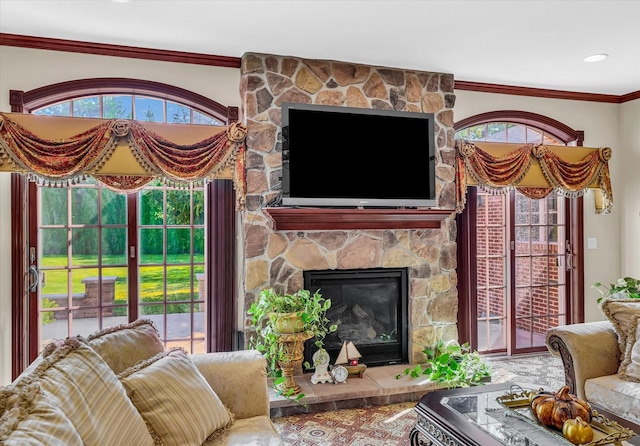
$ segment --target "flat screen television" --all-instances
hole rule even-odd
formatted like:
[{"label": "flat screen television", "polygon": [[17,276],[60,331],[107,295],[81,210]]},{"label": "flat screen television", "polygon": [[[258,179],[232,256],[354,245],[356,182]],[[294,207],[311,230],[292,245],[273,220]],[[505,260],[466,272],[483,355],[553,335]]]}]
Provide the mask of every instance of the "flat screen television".
[{"label": "flat screen television", "polygon": [[282,205],[287,206],[367,207],[432,207],[436,206],[435,187],[435,156],[434,115],[429,113],[409,112],[294,103],[282,103],[282,131]]}]

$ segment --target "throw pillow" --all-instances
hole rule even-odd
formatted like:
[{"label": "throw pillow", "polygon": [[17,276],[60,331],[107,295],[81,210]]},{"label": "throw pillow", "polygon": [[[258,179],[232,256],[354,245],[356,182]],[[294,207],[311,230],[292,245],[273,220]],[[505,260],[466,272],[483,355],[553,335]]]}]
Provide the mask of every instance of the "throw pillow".
[{"label": "throw pillow", "polygon": [[634,326],[632,320],[635,316],[640,315],[640,299],[604,299],[601,304],[600,309],[612,324],[618,338],[619,347],[622,354],[626,351],[627,339],[627,335]]},{"label": "throw pillow", "polygon": [[233,416],[224,405],[182,349],[175,348],[142,362],[120,374],[119,377],[131,399],[147,423],[154,438],[160,438],[156,444],[170,446],[200,446],[206,440],[210,440],[219,435],[234,422]]},{"label": "throw pillow", "polygon": [[87,340],[89,344],[104,360],[110,366],[116,375],[141,361],[149,358],[164,350],[164,346],[152,321],[147,319],[140,319],[131,323],[115,326],[98,331],[88,336]]},{"label": "throw pillow", "polygon": [[42,360],[32,373],[20,377],[14,384],[17,389],[37,383],[44,393],[69,419],[80,436],[84,445],[91,446],[134,444],[149,446],[154,444],[143,419],[131,402],[115,374],[95,351],[79,338],[69,338],[47,345],[42,353]]},{"label": "throw pillow", "polygon": [[633,325],[627,336],[627,346],[624,353],[624,357],[619,370],[621,376],[628,381],[640,382],[640,316],[634,316],[632,320]]},{"label": "throw pillow", "polygon": [[0,388],[0,444],[6,446],[39,446],[43,445],[54,446],[83,446],[83,441],[68,417],[42,391],[39,385],[34,383],[17,388],[13,386]]}]

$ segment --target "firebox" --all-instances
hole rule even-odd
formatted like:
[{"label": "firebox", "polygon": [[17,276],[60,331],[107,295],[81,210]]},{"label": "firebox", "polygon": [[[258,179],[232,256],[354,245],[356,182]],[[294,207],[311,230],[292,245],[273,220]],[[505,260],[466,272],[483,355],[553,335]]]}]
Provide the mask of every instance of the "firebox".
[{"label": "firebox", "polygon": [[[338,330],[325,338],[325,347],[331,358],[331,364],[335,361],[344,341],[353,342],[363,357],[359,361],[369,366],[378,366],[408,362],[408,268],[371,268],[365,269],[306,271],[303,274],[305,288],[313,292],[319,290],[323,297],[331,300],[332,306],[326,314],[332,324],[338,324]],[[318,349],[310,339],[305,346],[305,360],[312,364],[312,355]]]}]

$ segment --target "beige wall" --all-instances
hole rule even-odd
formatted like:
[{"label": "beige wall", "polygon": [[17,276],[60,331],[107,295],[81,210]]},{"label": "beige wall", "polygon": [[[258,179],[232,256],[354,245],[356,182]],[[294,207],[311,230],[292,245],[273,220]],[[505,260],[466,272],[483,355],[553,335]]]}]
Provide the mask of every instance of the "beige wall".
[{"label": "beige wall", "polygon": [[[636,167],[640,158],[640,99],[621,105],[533,98],[462,91],[455,91],[457,98],[454,111],[456,121],[482,112],[505,109],[524,110],[546,115],[586,133],[585,146],[610,146],[613,150],[611,169],[614,197],[614,212],[610,215],[595,215],[593,208],[593,197],[589,194],[585,200],[585,237],[598,237],[598,249],[586,252],[586,264],[585,295],[587,320],[596,320],[601,318],[594,302],[597,296],[589,287],[594,281],[613,282],[621,273],[640,276],[640,235],[638,219],[640,215],[640,198],[637,193],[640,183]],[[123,77],[144,79],[170,84],[196,92],[226,105],[240,106],[239,84],[240,69],[233,69],[65,53],[0,46],[0,112],[10,112],[8,93],[10,89],[28,90],[53,83],[83,78],[104,77]],[[8,174],[0,174],[0,386],[11,381],[11,359],[10,238],[10,183]]]}]

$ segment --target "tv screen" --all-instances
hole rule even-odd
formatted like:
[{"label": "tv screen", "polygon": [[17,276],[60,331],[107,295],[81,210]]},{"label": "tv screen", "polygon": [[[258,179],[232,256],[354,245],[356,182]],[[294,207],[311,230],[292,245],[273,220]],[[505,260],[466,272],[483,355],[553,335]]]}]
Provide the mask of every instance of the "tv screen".
[{"label": "tv screen", "polygon": [[434,114],[292,103],[282,103],[283,144],[282,153],[282,177],[283,205],[294,206],[404,207],[432,207],[436,205],[435,194],[435,159]]}]

